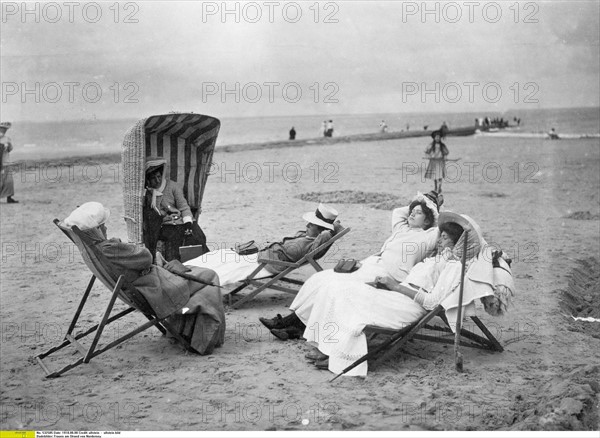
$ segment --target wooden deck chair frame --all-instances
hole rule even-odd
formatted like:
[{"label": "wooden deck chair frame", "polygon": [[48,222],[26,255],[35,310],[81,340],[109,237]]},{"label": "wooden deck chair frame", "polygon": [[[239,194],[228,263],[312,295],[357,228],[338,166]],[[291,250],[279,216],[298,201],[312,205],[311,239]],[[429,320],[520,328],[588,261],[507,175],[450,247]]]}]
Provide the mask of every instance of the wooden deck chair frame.
[{"label": "wooden deck chair frame", "polygon": [[[91,245],[88,238],[75,226],[70,229],[61,225],[59,220],[55,218],[54,223],[78,248],[85,263],[92,272],[92,276],[82,297],[68,328],[63,342],[36,356],[36,360],[46,374],[46,378],[58,377],[67,371],[85,363],[90,363],[91,359],[120,344],[151,327],[156,327],[164,336],[168,332],[174,337],[187,349],[191,348],[189,343],[184,339],[166,322],[165,318],[159,319],[139,291],[133,286],[125,281],[123,276],[116,277],[107,267],[109,263],[101,253]],[[75,328],[95,282],[97,278],[112,292],[108,303],[98,323],[78,334],[74,335]],[[136,310],[141,312],[148,319],[147,323],[142,324],[99,349],[98,345],[105,327]],[[79,352],[81,356],[73,362],[56,371],[51,371],[43,360],[54,353],[70,345],[74,346]],[[130,307],[120,312],[111,316],[111,314],[117,297]],[[79,340],[93,334],[93,340],[88,348],[81,344]]]},{"label": "wooden deck chair frame", "polygon": [[[304,282],[291,278],[287,277],[290,273],[303,266],[309,264],[318,272],[324,270],[317,261],[317,255],[324,256],[334,243],[350,232],[351,228],[345,228],[337,233],[329,240],[313,250],[296,262],[290,262],[262,259],[258,259],[259,265],[247,278],[243,280],[241,285],[232,290],[228,295],[230,308],[238,308],[255,297],[260,293],[266,289],[272,289],[296,295],[299,289],[277,284],[279,282],[301,286]],[[268,265],[278,266],[286,268],[281,272],[268,278],[260,279],[253,278]],[[231,302],[232,295],[236,294],[251,285],[257,288],[249,293],[233,304]]]},{"label": "wooden deck chair frame", "polygon": [[[443,308],[440,304],[419,320],[408,326],[400,330],[388,329],[370,325],[365,326],[364,332],[372,339],[379,334],[389,335],[396,338],[391,343],[386,346],[384,353],[373,362],[374,365],[384,362],[410,341],[414,339],[418,339],[447,344],[455,344],[454,334],[451,329]],[[470,318],[485,336],[479,335],[461,327],[460,337],[461,336],[460,346],[502,352],[503,347],[477,316],[470,316]],[[450,335],[452,339],[446,337],[419,333],[423,330],[446,333]],[[439,317],[444,322],[444,326],[427,324],[435,317]]]},{"label": "wooden deck chair frame", "polygon": [[[332,382],[364,361],[374,359],[373,365],[380,364],[393,355],[411,340],[418,339],[447,344],[454,344],[455,357],[457,370],[462,371],[462,357],[458,351],[460,345],[472,348],[476,348],[500,352],[504,351],[503,347],[477,316],[469,316],[485,336],[483,337],[463,328],[461,322],[464,280],[466,266],[467,241],[466,237],[463,250],[461,280],[458,304],[458,322],[453,339],[419,333],[422,329],[453,334],[443,306],[438,305],[418,320],[401,329],[392,329],[369,325],[365,326],[364,333],[371,339],[379,334],[389,335],[390,338],[372,351],[363,356],[329,381]],[[431,325],[427,324],[435,317],[441,318],[446,326]]]}]

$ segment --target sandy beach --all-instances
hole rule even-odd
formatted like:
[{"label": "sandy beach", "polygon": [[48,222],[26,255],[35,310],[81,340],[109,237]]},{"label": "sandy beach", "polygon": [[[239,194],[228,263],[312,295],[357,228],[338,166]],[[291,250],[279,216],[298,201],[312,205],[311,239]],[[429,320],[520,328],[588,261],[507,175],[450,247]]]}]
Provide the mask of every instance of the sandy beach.
[{"label": "sandy beach", "polygon": [[[332,374],[315,368],[303,358],[307,348],[303,341],[279,342],[258,321],[258,317],[285,314],[293,296],[268,290],[239,310],[227,310],[226,344],[209,356],[190,355],[152,329],[57,379],[46,379],[34,356],[60,342],[91,275],[77,252],[52,223],[85,201],[100,201],[112,210],[107,234],[126,239],[119,163],[65,160],[59,165],[32,165],[14,174],[17,205],[2,205],[1,334],[2,429],[55,430],[291,430],[298,431],[381,430],[597,430],[600,357],[599,323],[576,321],[568,315],[600,318],[598,291],[600,153],[597,139],[570,141],[512,140],[463,136],[446,141],[455,161],[444,184],[445,209],[472,216],[481,226],[487,241],[499,245],[512,257],[517,293],[508,315],[494,318],[480,308],[479,316],[505,348],[502,354],[463,348],[465,373],[456,373],[451,346],[415,341],[390,361],[370,370],[366,378],[345,377],[329,384]],[[322,261],[329,268],[341,257],[363,258],[377,251],[390,232],[391,207],[404,205],[417,191],[430,191],[433,182],[423,179],[425,140],[420,138],[366,143],[346,143],[262,150],[216,151],[199,221],[212,247],[229,247],[238,241],[278,239],[303,228],[302,213],[314,210],[316,203],[300,199],[305,193],[332,203],[342,190],[367,193],[356,203],[336,203],[343,224],[353,229]],[[80,322],[95,325],[108,301],[108,290],[97,284]],[[107,331],[107,341],[144,320],[136,313]],[[570,275],[580,265],[589,276],[586,285]],[[50,363],[53,368],[74,358],[70,351]],[[576,293],[569,308],[561,304],[566,290]],[[306,267],[296,275],[304,279],[313,272]],[[391,194],[399,203],[380,201]]]}]

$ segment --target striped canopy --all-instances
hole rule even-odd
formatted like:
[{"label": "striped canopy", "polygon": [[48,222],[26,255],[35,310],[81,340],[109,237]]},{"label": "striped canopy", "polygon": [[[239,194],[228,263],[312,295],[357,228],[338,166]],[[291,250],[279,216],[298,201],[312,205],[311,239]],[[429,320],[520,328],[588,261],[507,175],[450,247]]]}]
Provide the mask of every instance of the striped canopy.
[{"label": "striped canopy", "polygon": [[126,220],[129,240],[135,243],[142,243],[142,211],[145,177],[145,157],[154,156],[166,159],[169,171],[168,178],[181,187],[190,207],[195,211],[201,206],[204,190],[211,164],[216,140],[220,127],[220,121],[216,118],[200,114],[184,113],[157,115],[141,120],[126,133],[123,144],[122,157],[124,184],[123,188]]}]

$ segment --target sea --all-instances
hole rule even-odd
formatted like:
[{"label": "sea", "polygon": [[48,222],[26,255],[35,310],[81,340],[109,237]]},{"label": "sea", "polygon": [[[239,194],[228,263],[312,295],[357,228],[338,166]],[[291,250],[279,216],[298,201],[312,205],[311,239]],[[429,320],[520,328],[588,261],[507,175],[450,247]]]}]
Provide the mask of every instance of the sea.
[{"label": "sea", "polygon": [[[476,118],[502,118],[514,126],[516,118],[521,120],[518,127],[487,135],[528,138],[542,138],[553,127],[562,138],[600,138],[600,107],[587,108],[537,109],[508,111],[503,113],[397,113],[373,114],[334,114],[302,116],[220,117],[221,127],[216,148],[227,145],[256,143],[287,140],[290,128],[295,127],[297,140],[322,137],[322,125],[324,120],[332,120],[334,125],[334,136],[340,136],[378,132],[382,119],[388,126],[388,131],[418,130],[438,128],[444,121],[450,128],[473,126]],[[8,134],[15,148],[9,157],[11,162],[53,159],[66,159],[94,155],[120,153],[123,138],[128,129],[136,123],[137,119],[121,119],[117,120],[96,120],[37,122],[14,122]]]}]

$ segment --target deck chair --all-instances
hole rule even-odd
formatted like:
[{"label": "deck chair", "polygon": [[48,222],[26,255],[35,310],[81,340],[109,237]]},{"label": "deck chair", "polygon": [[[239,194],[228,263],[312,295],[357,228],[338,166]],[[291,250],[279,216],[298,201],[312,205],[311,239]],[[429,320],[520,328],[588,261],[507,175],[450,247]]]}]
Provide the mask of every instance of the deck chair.
[{"label": "deck chair", "polygon": [[[304,282],[293,278],[289,278],[288,275],[297,269],[305,265],[310,264],[318,273],[324,269],[316,261],[324,256],[334,243],[350,232],[351,228],[344,228],[329,240],[313,250],[296,262],[290,262],[262,259],[258,259],[259,265],[247,278],[243,280],[241,285],[229,292],[228,297],[230,307],[234,308],[238,308],[255,297],[260,293],[266,289],[272,289],[292,294],[297,294],[299,288],[290,287],[282,285],[281,283],[291,284],[297,286],[301,286]],[[263,270],[267,265],[277,266],[286,268],[282,272],[259,280],[254,278],[257,274]],[[232,296],[249,286],[257,287],[254,290],[232,304]]]},{"label": "deck chair", "polygon": [[[472,348],[477,348],[499,352],[503,352],[503,347],[477,316],[469,316],[485,336],[481,336],[462,327],[462,309],[464,280],[466,266],[467,238],[464,238],[465,246],[463,251],[461,279],[458,303],[458,321],[455,334],[451,329],[443,307],[439,305],[418,320],[403,328],[398,330],[369,325],[365,326],[364,333],[370,341],[380,334],[390,336],[387,340],[373,350],[356,361],[333,378],[330,383],[366,360],[373,360],[372,364],[376,366],[392,356],[410,341],[418,339],[447,344],[454,344],[455,357],[457,370],[462,371],[462,356],[458,350],[461,345]],[[444,322],[444,326],[428,324],[434,317],[438,317]],[[439,335],[435,336],[430,333],[447,333],[449,337]],[[427,330],[429,333],[420,333]],[[464,232],[468,237],[468,231]]]},{"label": "deck chair", "polygon": [[[159,319],[141,293],[132,285],[125,281],[123,276],[115,277],[108,267],[109,263],[106,259],[91,243],[88,237],[75,226],[71,229],[62,225],[59,220],[55,218],[54,223],[78,248],[85,263],[92,273],[91,278],[68,328],[64,341],[35,357],[48,378],[58,377],[67,371],[84,363],[89,363],[91,359],[120,344],[151,327],[156,327],[164,336],[168,333],[181,343],[187,349],[191,349],[190,344],[166,321],[167,317]],[[75,335],[74,332],[79,318],[88,298],[96,279],[100,280],[112,293],[109,301],[99,323]],[[137,310],[149,320],[115,340],[102,347],[98,347],[103,331],[107,325]],[[80,358],[56,371],[51,371],[43,360],[54,353],[70,345],[80,353]],[[129,307],[117,314],[110,316],[117,297]],[[78,341],[92,334],[94,339],[87,348]]]}]

